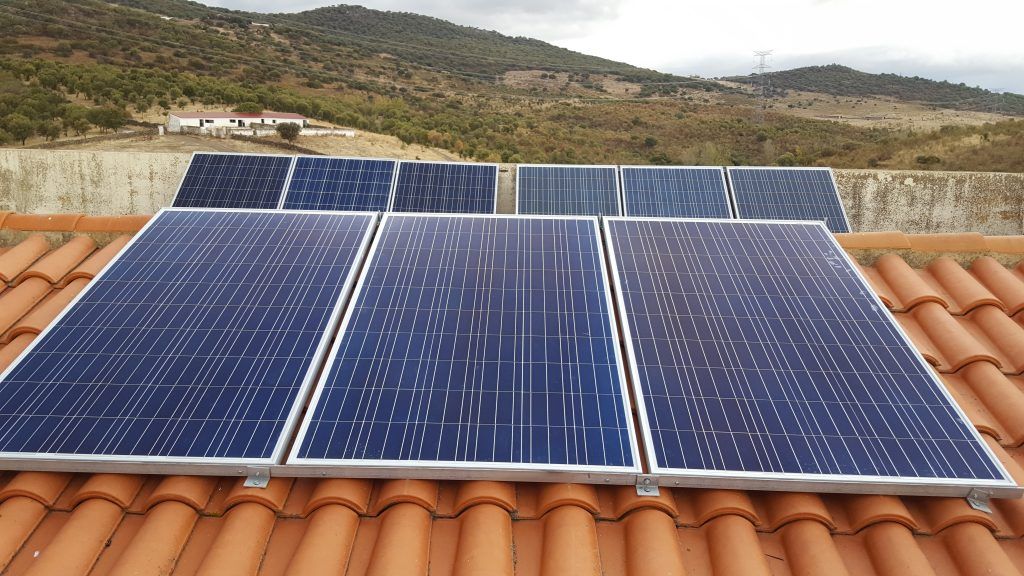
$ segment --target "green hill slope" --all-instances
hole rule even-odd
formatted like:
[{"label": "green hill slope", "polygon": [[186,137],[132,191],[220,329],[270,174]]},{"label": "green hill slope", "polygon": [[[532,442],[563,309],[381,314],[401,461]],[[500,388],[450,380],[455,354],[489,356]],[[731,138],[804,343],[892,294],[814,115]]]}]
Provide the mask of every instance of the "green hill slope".
[{"label": "green hill slope", "polygon": [[[890,74],[870,74],[837,64],[807,67],[775,72],[770,76],[774,91],[794,90],[852,97],[882,96],[900,100],[924,103],[950,109],[999,112],[1005,114],[1024,115],[1024,96],[1010,93],[1001,94],[963,84]],[[750,77],[732,77],[732,81],[747,81]]]}]

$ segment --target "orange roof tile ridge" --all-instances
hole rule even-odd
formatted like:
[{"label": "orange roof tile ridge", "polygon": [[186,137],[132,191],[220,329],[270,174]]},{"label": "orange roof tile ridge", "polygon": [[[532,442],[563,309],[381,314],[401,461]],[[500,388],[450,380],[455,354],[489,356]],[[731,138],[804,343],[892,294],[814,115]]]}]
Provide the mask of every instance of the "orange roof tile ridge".
[{"label": "orange roof tile ridge", "polygon": [[373,487],[373,481],[365,479],[321,479],[317,483],[302,512],[303,516],[308,517],[320,508],[329,505],[340,505],[350,509],[358,515],[364,515],[368,514]]},{"label": "orange roof tile ridge", "polygon": [[981,511],[973,509],[964,498],[921,498],[916,499],[922,510],[923,516],[927,519],[931,533],[936,534],[952,526],[966,522],[973,522],[984,526],[994,533],[999,530],[992,516]]},{"label": "orange roof tile ridge", "polygon": [[960,310],[960,314],[965,314],[983,305],[990,305],[998,308],[1005,313],[1006,309],[1002,302],[983,285],[949,256],[944,256],[937,259],[928,265],[927,269],[932,276],[953,299],[957,304]]},{"label": "orange roof tile ridge", "polygon": [[217,477],[199,476],[178,476],[165,476],[156,487],[145,499],[144,508],[147,511],[164,502],[178,502],[193,508],[196,512],[200,512],[207,506],[213,493],[217,486],[218,481]]},{"label": "orange roof tile ridge", "polygon": [[514,512],[517,506],[516,487],[514,483],[510,482],[482,481],[460,481],[456,494],[453,510],[454,516],[459,516],[469,508],[483,504],[492,504],[510,513]]},{"label": "orange roof tile ridge", "polygon": [[984,256],[976,259],[971,263],[970,272],[974,277],[1001,301],[1008,314],[1012,315],[1024,310],[1024,283],[1008,269],[991,257]]},{"label": "orange roof tile ridge", "polygon": [[55,232],[71,232],[75,230],[76,223],[85,215],[81,213],[59,214],[30,214],[14,213],[6,216],[2,223],[3,228],[22,231]]},{"label": "orange roof tile ridge", "polygon": [[892,292],[906,310],[910,310],[924,303],[931,302],[939,304],[944,308],[948,308],[950,304],[921,277],[918,271],[913,268],[897,255],[889,253],[879,257],[874,267]]},{"label": "orange roof tile ridge", "polygon": [[638,496],[635,486],[629,485],[627,486],[617,486],[613,488],[614,518],[621,519],[640,510],[647,510],[651,509],[661,511],[674,519],[678,517],[679,513],[672,488],[660,487],[658,496]]},{"label": "orange roof tile ridge", "polygon": [[432,514],[436,511],[437,507],[439,487],[436,481],[408,479],[380,481],[377,485],[378,490],[374,497],[370,506],[370,514],[376,516],[394,505],[404,503],[410,503],[418,505]]},{"label": "orange roof tile ridge", "polygon": [[859,249],[864,250],[887,249],[910,249],[910,243],[906,234],[898,231],[880,231],[876,232],[838,233],[833,234],[842,248],[849,250]]},{"label": "orange roof tile ridge", "polygon": [[815,521],[830,530],[837,530],[837,524],[823,501],[817,494],[799,492],[779,492],[766,494],[764,498],[766,505],[768,522],[766,527],[770,531],[776,531],[793,522],[806,521]]},{"label": "orange roof tile ridge", "polygon": [[931,342],[948,364],[945,371],[955,372],[967,364],[977,361],[989,361],[1002,369],[1000,361],[993,355],[955,320],[944,308],[935,303],[927,302],[914,308],[911,313]]},{"label": "orange roof tile ridge", "polygon": [[694,490],[694,507],[697,514],[697,525],[701,526],[717,518],[729,515],[742,517],[755,526],[763,524],[747,492],[735,490],[715,489]]},{"label": "orange roof tile ridge", "polygon": [[44,256],[30,266],[16,278],[15,284],[19,283],[26,279],[35,277],[44,279],[51,284],[57,283],[77,266],[86,260],[96,247],[95,241],[86,236],[77,236]]},{"label": "orange roof tile ridge", "polygon": [[50,246],[45,236],[41,234],[32,234],[5,252],[0,257],[0,280],[8,283],[14,281],[18,275],[28,268],[36,261],[50,250]]},{"label": "orange roof tile ridge", "polygon": [[0,490],[0,502],[18,496],[30,498],[48,507],[53,506],[71,480],[72,474],[51,472],[20,472]]},{"label": "orange roof tile ridge", "polygon": [[242,503],[257,503],[267,508],[276,514],[282,512],[295,479],[284,477],[272,477],[265,488],[249,488],[244,486],[245,478],[239,476],[227,497],[224,504],[225,511]]},{"label": "orange roof tile ridge", "polygon": [[910,530],[915,531],[919,529],[918,524],[904,503],[899,497],[886,495],[850,495],[842,500],[849,520],[852,532],[856,533],[870,526],[881,523],[895,523],[903,526]]},{"label": "orange roof tile ridge", "polygon": [[144,484],[144,477],[140,475],[126,474],[104,473],[106,474],[94,474],[79,488],[71,502],[72,508],[87,500],[100,499],[114,503],[123,509],[129,508]]},{"label": "orange roof tile ridge", "polygon": [[541,517],[558,508],[565,506],[574,506],[586,510],[591,514],[595,515],[600,512],[600,503],[595,485],[572,483],[548,483],[541,485],[537,498],[537,517]]},{"label": "orange roof tile ridge", "polygon": [[907,235],[912,250],[940,253],[983,253],[988,251],[988,245],[984,236],[976,232],[968,232],[964,233],[947,233],[919,234]]}]

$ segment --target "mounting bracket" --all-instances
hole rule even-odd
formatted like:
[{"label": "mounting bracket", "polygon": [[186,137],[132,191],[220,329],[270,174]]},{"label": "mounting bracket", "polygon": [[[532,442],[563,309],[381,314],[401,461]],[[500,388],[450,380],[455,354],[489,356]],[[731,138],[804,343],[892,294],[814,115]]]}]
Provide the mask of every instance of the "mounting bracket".
[{"label": "mounting bracket", "polygon": [[967,502],[971,508],[990,514],[992,514],[992,510],[990,506],[991,493],[987,491],[975,488],[969,492],[966,498]]},{"label": "mounting bracket", "polygon": [[265,488],[268,486],[270,478],[270,467],[246,467],[247,476],[243,486],[250,488]]},{"label": "mounting bracket", "polygon": [[638,475],[636,483],[636,491],[638,496],[660,496],[660,491],[657,477],[649,475]]}]

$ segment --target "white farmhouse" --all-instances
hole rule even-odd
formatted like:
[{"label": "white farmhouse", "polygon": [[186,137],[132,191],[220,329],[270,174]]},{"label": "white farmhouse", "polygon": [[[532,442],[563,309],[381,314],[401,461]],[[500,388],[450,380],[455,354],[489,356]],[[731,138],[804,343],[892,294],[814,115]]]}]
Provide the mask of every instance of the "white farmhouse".
[{"label": "white farmhouse", "polygon": [[229,112],[171,112],[168,117],[167,131],[171,133],[189,132],[210,133],[216,128],[229,129],[236,128],[248,128],[261,125],[272,127],[281,123],[295,123],[304,128],[309,125],[308,119],[300,114],[276,112],[248,113]]}]

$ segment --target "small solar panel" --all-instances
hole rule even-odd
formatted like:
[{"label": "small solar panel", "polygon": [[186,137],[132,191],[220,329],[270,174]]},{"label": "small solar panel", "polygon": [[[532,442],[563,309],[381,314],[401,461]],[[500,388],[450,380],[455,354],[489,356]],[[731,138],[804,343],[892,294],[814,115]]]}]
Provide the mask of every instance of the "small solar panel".
[{"label": "small solar panel", "polygon": [[732,216],[723,168],[718,167],[673,167],[651,166],[621,166],[624,215],[646,217],[728,218]]},{"label": "small solar panel", "polygon": [[256,209],[274,209],[280,206],[281,199],[294,157],[277,155],[255,155],[216,153],[195,153],[193,156],[173,202],[173,207]]},{"label": "small solar panel", "polygon": [[[169,209],[160,212],[0,378],[0,467],[49,460],[117,468],[117,464],[185,464],[278,463],[341,312],[343,299],[354,282],[354,270],[364,254],[376,219],[375,214]],[[223,472],[238,473],[234,466]]]},{"label": "small solar panel", "polygon": [[768,168],[728,167],[727,172],[737,217],[741,219],[816,221],[825,222],[831,232],[845,233],[851,230],[831,169],[825,168]]},{"label": "small solar panel", "polygon": [[397,212],[411,212],[493,214],[497,210],[498,164],[400,161],[391,210]]},{"label": "small solar panel", "polygon": [[382,224],[299,434],[289,464],[363,470],[407,469],[401,473],[462,479],[466,468],[501,479],[524,473],[588,474],[637,472],[638,460],[596,218],[423,215],[387,214]]},{"label": "small solar panel", "polygon": [[606,235],[651,473],[692,485],[776,489],[966,495],[973,487],[1019,495],[1013,481],[825,227],[818,223],[627,219],[606,219]]},{"label": "small solar panel", "polygon": [[617,169],[615,166],[526,165],[518,165],[516,174],[517,214],[616,216],[621,215]]},{"label": "small solar panel", "polygon": [[288,186],[283,207],[287,209],[357,211],[387,211],[397,164],[397,160],[329,157],[299,156]]}]

